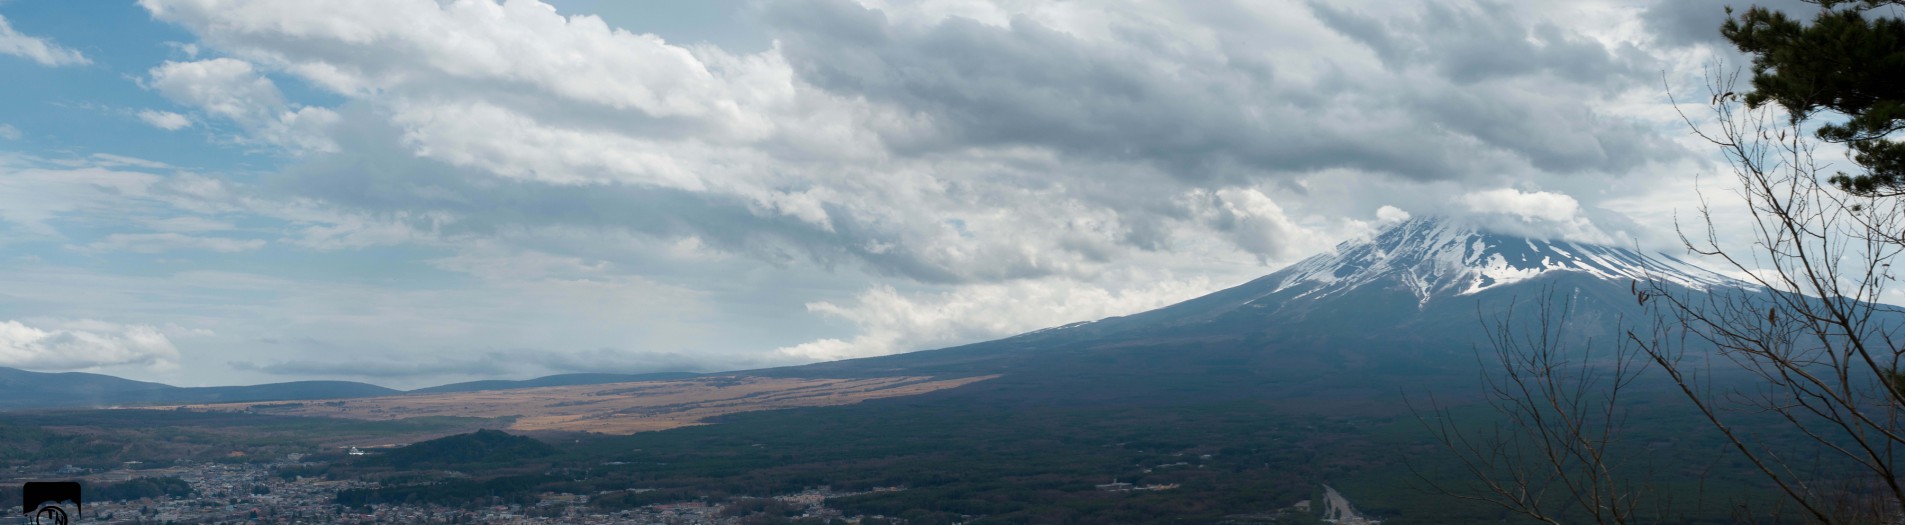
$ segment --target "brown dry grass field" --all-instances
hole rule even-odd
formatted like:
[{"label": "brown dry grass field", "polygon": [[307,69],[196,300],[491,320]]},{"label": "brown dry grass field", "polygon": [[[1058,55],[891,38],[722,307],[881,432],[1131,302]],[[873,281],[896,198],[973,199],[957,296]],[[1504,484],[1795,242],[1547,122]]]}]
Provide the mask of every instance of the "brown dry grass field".
[{"label": "brown dry grass field", "polygon": [[711,417],[750,411],[852,404],[867,400],[914,395],[960,386],[994,377],[989,376],[936,380],[929,377],[890,377],[847,379],[814,379],[725,376],[673,380],[450,393],[289,402],[263,402],[187,405],[149,408],[212,411],[247,411],[283,415],[388,420],[430,416],[452,416],[490,418],[515,417],[510,429],[526,431],[582,431],[612,434],[627,434],[701,424]]}]

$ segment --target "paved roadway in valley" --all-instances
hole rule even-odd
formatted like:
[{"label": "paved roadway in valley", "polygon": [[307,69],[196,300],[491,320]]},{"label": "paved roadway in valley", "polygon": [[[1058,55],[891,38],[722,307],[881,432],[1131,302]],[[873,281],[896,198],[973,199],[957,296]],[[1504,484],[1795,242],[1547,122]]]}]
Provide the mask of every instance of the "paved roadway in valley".
[{"label": "paved roadway in valley", "polygon": [[1325,500],[1326,509],[1324,517],[1339,525],[1372,525],[1379,522],[1370,519],[1359,514],[1348,500],[1333,488],[1326,484],[1322,486],[1326,489]]}]

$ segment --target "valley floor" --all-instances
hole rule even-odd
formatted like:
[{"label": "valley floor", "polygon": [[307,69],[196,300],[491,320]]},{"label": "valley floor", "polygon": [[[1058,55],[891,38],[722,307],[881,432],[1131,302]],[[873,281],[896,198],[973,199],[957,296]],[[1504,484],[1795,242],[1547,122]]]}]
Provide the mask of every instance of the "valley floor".
[{"label": "valley floor", "polygon": [[373,420],[394,420],[422,417],[512,418],[507,429],[523,431],[564,431],[624,434],[661,430],[701,424],[710,418],[751,411],[853,404],[875,399],[915,395],[967,385],[996,376],[981,376],[947,379],[920,377],[882,377],[847,379],[815,379],[747,377],[699,377],[690,379],[431,394],[415,394],[332,400],[238,403],[145,407],[150,409],[308,416]]}]

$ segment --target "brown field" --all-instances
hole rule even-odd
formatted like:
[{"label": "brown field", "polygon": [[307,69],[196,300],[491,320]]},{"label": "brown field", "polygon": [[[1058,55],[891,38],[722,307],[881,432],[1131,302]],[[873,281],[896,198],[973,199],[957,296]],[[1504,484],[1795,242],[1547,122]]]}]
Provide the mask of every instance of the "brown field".
[{"label": "brown field", "polygon": [[711,417],[750,411],[852,404],[867,400],[914,395],[960,386],[994,377],[988,376],[937,380],[929,377],[891,377],[848,379],[812,379],[741,377],[704,377],[680,380],[640,382],[329,400],[208,404],[150,408],[269,413],[283,415],[388,420],[430,416],[453,416],[486,418],[515,417],[510,429],[528,431],[582,431],[615,434],[627,434],[702,424]]}]

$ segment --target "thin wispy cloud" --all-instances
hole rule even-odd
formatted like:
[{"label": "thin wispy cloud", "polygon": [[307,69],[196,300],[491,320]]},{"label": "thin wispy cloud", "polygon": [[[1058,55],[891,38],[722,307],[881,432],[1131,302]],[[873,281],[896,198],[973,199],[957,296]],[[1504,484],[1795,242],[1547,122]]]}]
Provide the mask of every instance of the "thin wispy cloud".
[{"label": "thin wispy cloud", "polygon": [[78,51],[61,46],[47,39],[23,34],[15,29],[4,16],[0,16],[0,55],[8,55],[27,59],[44,66],[73,66],[90,64],[91,60]]}]

